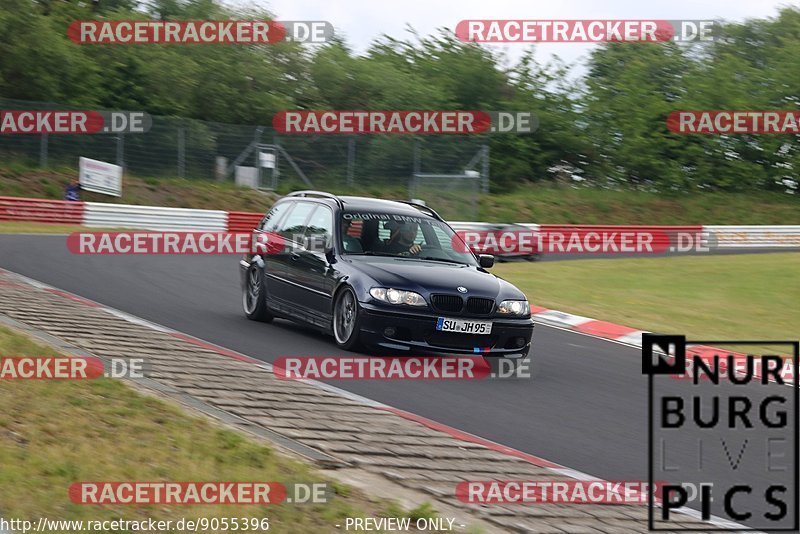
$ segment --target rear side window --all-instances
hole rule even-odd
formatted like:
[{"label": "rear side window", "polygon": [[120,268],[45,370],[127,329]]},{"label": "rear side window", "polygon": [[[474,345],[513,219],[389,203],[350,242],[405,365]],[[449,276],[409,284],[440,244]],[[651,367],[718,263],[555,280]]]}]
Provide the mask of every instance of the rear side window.
[{"label": "rear side window", "polygon": [[306,202],[297,202],[281,223],[277,231],[282,237],[293,241],[300,242],[302,236],[305,230],[305,223],[316,204]]},{"label": "rear side window", "polygon": [[276,228],[282,217],[288,210],[288,208],[293,204],[290,202],[284,202],[276,205],[270,210],[264,218],[258,228],[265,231],[275,231]]},{"label": "rear side window", "polygon": [[314,237],[321,241],[324,239],[324,243],[331,243],[331,237],[333,233],[333,215],[331,210],[325,206],[318,206],[312,215],[308,222],[306,230],[306,237]]}]

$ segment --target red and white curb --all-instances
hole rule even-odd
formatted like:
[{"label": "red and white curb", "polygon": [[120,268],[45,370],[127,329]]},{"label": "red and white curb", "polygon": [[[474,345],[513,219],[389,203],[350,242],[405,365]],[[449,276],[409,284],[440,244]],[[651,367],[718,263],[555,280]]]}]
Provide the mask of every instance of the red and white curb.
[{"label": "red and white curb", "polygon": [[[547,468],[560,475],[582,481],[602,479],[597,477],[550,461],[475,435],[427,418],[318,381],[305,379],[304,382],[373,408],[385,411],[443,433],[455,439],[483,446],[490,450],[522,460],[542,468]],[[230,358],[252,364],[269,372],[273,372],[272,365],[243,354],[110,307],[5,269],[0,268],[1,272],[31,286],[96,309],[137,325],[144,326]],[[534,320],[542,324],[574,330],[598,338],[621,342],[620,340],[633,332],[639,332],[639,346],[641,346],[641,331],[579,316],[532,306]],[[719,528],[739,530],[746,527],[719,517],[713,516],[709,522]],[[610,332],[616,329],[631,330],[628,334],[614,338],[601,336],[597,332]],[[677,511],[702,522],[701,512],[688,508],[683,508]],[[611,326],[607,328],[598,326],[585,328],[589,323],[600,323]]]},{"label": "red and white curb", "polygon": [[595,337],[638,347],[642,345],[642,334],[649,332],[625,326],[559,311],[531,305],[532,318],[535,322],[577,332]]},{"label": "red and white curb", "polygon": [[[532,319],[537,323],[575,332],[589,336],[640,348],[642,347],[642,335],[650,332],[608,322],[531,305]],[[691,345],[687,352],[701,357],[710,356],[720,352],[718,348],[702,345]],[[793,386],[796,375],[792,362],[787,362],[783,369],[786,385]],[[748,356],[744,353],[727,351],[721,352],[733,354],[736,360],[742,360]],[[771,377],[769,381],[774,381]],[[759,376],[757,372],[755,376]]]}]

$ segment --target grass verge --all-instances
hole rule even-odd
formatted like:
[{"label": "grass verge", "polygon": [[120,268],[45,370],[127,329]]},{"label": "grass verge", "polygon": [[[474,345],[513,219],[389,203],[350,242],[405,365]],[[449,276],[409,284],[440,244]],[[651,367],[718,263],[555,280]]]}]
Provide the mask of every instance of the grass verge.
[{"label": "grass verge", "polygon": [[[81,200],[108,203],[114,203],[238,211],[264,212],[277,199],[276,195],[235,186],[232,182],[222,182],[173,178],[169,177],[158,178],[134,176],[126,174],[123,180],[123,189],[121,198],[85,191],[81,193]],[[77,177],[77,171],[70,168],[40,169],[23,165],[6,164],[0,167],[0,196],[7,196],[54,199],[62,200],[65,186],[71,180]]]},{"label": "grass verge", "polygon": [[122,227],[118,228],[89,227],[75,224],[76,225],[47,223],[41,223],[29,221],[0,221],[0,234],[56,234],[63,235],[75,232],[109,232],[134,231],[145,232],[148,230],[126,228]]},{"label": "grass verge", "polygon": [[[48,223],[42,223],[22,221],[4,221],[0,223],[0,234],[66,234],[76,232],[86,231],[87,227],[79,225],[54,224]],[[99,229],[92,229],[92,231],[102,231]]]},{"label": "grass verge", "polygon": [[555,224],[661,225],[800,225],[800,198],[786,194],[761,192],[739,193],[721,193],[717,192],[662,194],[625,190],[613,190],[594,188],[531,184],[508,193],[487,196],[481,204],[480,220],[507,222],[529,222]]},{"label": "grass verge", "polygon": [[[335,525],[347,517],[379,516],[399,512],[395,504],[369,500],[360,492],[337,483],[328,481],[337,493],[331,502],[323,505],[207,506],[90,506],[73,504],[66,493],[72,483],[79,481],[243,481],[324,482],[309,466],[276,454],[272,449],[204,419],[188,416],[173,405],[138,393],[120,381],[101,379],[89,381],[0,381],[0,509],[5,519],[29,519],[35,522],[40,518],[82,520],[124,519],[128,520],[198,518],[269,518],[270,532],[339,532]],[[13,330],[0,326],[0,355],[52,355],[54,351]]]},{"label": "grass verge", "polygon": [[797,312],[797,304],[800,299],[800,253],[757,254],[626,259],[606,259],[550,262],[498,264],[493,272],[517,285],[533,304],[650,331],[683,334],[693,339],[783,340],[797,339],[800,334],[800,316]]}]

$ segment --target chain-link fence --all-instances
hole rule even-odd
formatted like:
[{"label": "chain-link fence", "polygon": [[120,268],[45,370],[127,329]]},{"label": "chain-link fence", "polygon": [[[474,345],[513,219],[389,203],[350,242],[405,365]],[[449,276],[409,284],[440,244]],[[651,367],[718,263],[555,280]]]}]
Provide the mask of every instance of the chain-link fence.
[{"label": "chain-link fence", "polygon": [[425,201],[445,218],[450,220],[473,221],[478,219],[479,201],[481,192],[480,175],[477,171],[466,171],[466,174],[428,174],[414,173],[409,185],[409,193],[412,200],[417,199]]},{"label": "chain-link fence", "polygon": [[[257,185],[263,188],[311,187],[325,190],[356,191],[374,187],[411,188],[414,174],[458,175],[479,173],[480,192],[488,191],[489,169],[488,138],[476,135],[283,135],[268,126],[238,125],[153,115],[151,129],[145,133],[74,135],[64,134],[0,135],[0,156],[7,160],[23,160],[41,167],[77,167],[79,157],[87,157],[121,165],[127,174],[151,178],[173,177],[209,180],[234,180],[237,166],[254,167]],[[0,108],[6,110],[76,109],[72,107],[53,103],[0,99]],[[449,187],[458,183],[437,179],[439,195],[447,195]],[[267,167],[263,167],[263,152],[273,154]]]}]

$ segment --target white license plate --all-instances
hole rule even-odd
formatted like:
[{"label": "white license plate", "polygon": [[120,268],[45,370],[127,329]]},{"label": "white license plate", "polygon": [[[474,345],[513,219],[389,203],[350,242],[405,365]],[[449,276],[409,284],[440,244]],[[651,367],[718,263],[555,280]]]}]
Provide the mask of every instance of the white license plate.
[{"label": "white license plate", "polygon": [[450,319],[443,317],[439,317],[437,321],[436,330],[440,331],[482,335],[487,335],[491,334],[492,328],[492,321],[475,321],[455,319]]}]

